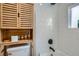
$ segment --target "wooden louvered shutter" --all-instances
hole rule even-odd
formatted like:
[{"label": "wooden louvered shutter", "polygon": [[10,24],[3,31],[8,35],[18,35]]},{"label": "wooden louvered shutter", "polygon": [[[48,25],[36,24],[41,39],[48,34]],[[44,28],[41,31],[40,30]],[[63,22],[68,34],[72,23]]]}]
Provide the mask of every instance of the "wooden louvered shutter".
[{"label": "wooden louvered shutter", "polygon": [[1,26],[1,2],[0,4],[0,28]]},{"label": "wooden louvered shutter", "polygon": [[17,28],[17,3],[4,3],[0,6],[2,7],[1,12],[2,12],[1,15],[2,19],[1,17],[1,27],[4,28]]},{"label": "wooden louvered shutter", "polygon": [[19,6],[19,27],[21,28],[28,29],[32,29],[33,25],[32,22],[33,24],[33,4],[25,3],[20,3]]}]

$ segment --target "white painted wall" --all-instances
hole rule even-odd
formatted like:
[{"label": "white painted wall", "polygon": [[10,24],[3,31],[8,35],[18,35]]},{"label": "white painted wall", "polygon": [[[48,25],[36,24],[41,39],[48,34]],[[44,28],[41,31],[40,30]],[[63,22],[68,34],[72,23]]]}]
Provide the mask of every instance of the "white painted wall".
[{"label": "white painted wall", "polygon": [[[53,39],[53,37],[58,36],[54,34],[54,32],[58,32],[53,28],[58,26],[55,25],[55,21],[54,18],[55,18],[55,13],[54,13],[56,11],[53,9],[54,7],[50,5],[45,3],[45,4],[40,5],[40,4],[35,4],[35,6],[34,7],[36,8],[34,10],[35,10],[36,17],[35,17],[36,19],[35,19],[35,27],[36,29],[35,29],[36,31],[35,32],[36,32],[34,41],[35,41],[35,47],[36,49],[35,50],[36,50],[36,55],[40,55],[40,54],[48,53],[50,50],[49,49],[48,39],[51,38]],[[54,14],[54,16],[52,16]],[[54,25],[54,26],[53,25]],[[53,34],[54,34],[54,35]],[[56,39],[56,38],[55,38]],[[54,43],[55,43],[55,42]]]},{"label": "white painted wall", "polygon": [[79,46],[78,48],[79,44],[79,29],[69,29],[68,26],[68,7],[71,5],[73,5],[68,3],[65,3],[61,4],[56,4],[55,8],[57,8],[57,11],[55,16],[57,17],[57,18],[53,20],[57,20],[58,27],[57,25],[58,29],[58,37],[57,41],[58,45],[57,43],[57,49],[58,49],[67,54],[68,55],[75,55],[73,56],[78,55],[79,55]]},{"label": "white painted wall", "polygon": [[[36,30],[35,40],[36,54],[37,55],[45,53],[49,53],[51,51],[47,48],[49,47],[48,43],[48,39],[51,38],[54,40],[54,45],[52,45],[54,48],[59,50],[63,52],[68,55],[79,55],[79,46],[78,48],[79,42],[79,29],[69,29],[68,26],[68,7],[73,4],[65,3],[64,3],[62,4],[56,4],[56,5],[51,7],[51,6],[48,5],[50,4],[44,4],[40,6],[40,4],[35,4],[35,9],[36,17],[35,21],[36,19],[35,23],[36,22],[35,26]],[[50,24],[50,18],[52,18],[52,23],[50,26],[49,22]]]}]

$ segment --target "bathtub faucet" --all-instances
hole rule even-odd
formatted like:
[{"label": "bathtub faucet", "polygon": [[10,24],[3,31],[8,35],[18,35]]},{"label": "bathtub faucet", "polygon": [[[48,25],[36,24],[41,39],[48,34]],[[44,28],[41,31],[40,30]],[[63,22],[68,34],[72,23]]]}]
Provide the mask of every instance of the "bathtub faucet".
[{"label": "bathtub faucet", "polygon": [[51,49],[54,53],[55,51],[55,49],[51,47],[48,48]]}]

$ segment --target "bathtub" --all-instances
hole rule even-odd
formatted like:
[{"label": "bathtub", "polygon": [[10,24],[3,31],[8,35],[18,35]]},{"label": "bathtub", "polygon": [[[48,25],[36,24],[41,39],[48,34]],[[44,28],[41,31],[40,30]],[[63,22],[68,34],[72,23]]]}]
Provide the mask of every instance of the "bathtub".
[{"label": "bathtub", "polygon": [[57,49],[54,53],[53,51],[53,56],[67,56],[67,54],[62,51],[58,50]]},{"label": "bathtub", "polygon": [[51,56],[51,54],[54,56],[66,56],[68,55],[63,52],[59,50],[55,50],[55,52],[43,53],[39,55],[42,56]]}]

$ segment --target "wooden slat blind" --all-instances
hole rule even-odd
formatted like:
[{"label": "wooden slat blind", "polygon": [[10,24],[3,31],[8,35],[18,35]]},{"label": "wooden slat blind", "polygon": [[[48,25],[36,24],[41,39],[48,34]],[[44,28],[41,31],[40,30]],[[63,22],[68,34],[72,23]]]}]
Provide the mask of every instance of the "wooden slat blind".
[{"label": "wooden slat blind", "polygon": [[17,26],[17,3],[3,3],[2,6],[2,17],[1,26],[4,28],[8,27],[9,28],[16,28]]},{"label": "wooden slat blind", "polygon": [[19,26],[22,28],[32,28],[33,23],[32,25],[33,19],[33,4],[21,3],[19,5],[19,14],[20,14],[19,18],[20,22],[19,20]]}]

